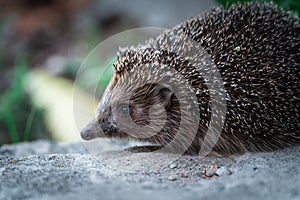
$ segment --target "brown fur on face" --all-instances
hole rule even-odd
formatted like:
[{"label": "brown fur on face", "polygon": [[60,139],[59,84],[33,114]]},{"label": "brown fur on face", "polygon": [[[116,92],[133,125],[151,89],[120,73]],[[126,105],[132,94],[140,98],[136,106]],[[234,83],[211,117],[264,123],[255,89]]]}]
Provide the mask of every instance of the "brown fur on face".
[{"label": "brown fur on face", "polygon": [[[168,143],[173,137],[172,133],[176,133],[177,128],[180,123],[180,111],[176,98],[170,89],[154,84],[147,84],[134,90],[133,94],[128,102],[120,100],[113,106],[117,109],[112,109],[106,112],[100,117],[99,115],[98,121],[104,132],[105,136],[110,137],[117,137],[127,139],[140,140],[162,145]],[[127,107],[130,111],[126,114],[122,113],[122,109]],[[146,126],[151,128],[146,132],[142,132]],[[159,118],[165,114],[165,118]],[[134,123],[138,126],[133,126]]]}]

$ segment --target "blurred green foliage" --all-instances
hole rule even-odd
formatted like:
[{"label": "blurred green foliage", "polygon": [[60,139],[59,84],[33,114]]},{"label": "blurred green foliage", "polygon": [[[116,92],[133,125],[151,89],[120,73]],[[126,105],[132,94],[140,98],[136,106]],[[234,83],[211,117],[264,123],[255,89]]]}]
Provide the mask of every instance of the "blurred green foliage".
[{"label": "blurred green foliage", "polygon": [[44,110],[36,107],[32,102],[30,97],[26,91],[25,84],[25,80],[27,72],[27,68],[25,64],[17,64],[14,70],[14,77],[11,81],[11,86],[2,93],[0,97],[0,145],[6,143],[15,143],[24,141],[28,141],[40,138],[48,138],[47,133],[46,126],[44,122]]},{"label": "blurred green foliage", "polygon": [[117,63],[117,57],[114,57],[110,59],[110,60],[106,65],[102,66],[104,69],[104,71],[103,71],[101,79],[98,81],[98,85],[103,86],[105,86],[106,87],[109,83],[112,77],[113,77],[114,69],[113,64]]},{"label": "blurred green foliage", "polygon": [[300,0],[215,0],[219,3],[224,6],[228,5],[229,6],[238,2],[240,3],[251,2],[262,2],[260,3],[267,2],[272,2],[279,6],[280,7],[287,11],[291,11],[294,15],[300,17]]}]

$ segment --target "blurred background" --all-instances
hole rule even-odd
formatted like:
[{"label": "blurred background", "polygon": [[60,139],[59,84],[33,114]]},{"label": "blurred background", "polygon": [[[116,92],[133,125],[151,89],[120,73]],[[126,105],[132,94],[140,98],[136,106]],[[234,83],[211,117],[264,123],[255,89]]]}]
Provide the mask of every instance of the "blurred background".
[{"label": "blurred background", "polygon": [[[212,0],[166,0],[162,1],[156,0],[149,1],[145,0],[0,0],[0,140],[0,145],[8,143],[14,143],[39,139],[49,139],[72,142],[80,140],[78,129],[74,123],[73,108],[73,86],[76,74],[83,60],[94,47],[109,37],[126,30],[141,27],[155,27],[170,28],[186,19],[200,14],[204,11],[208,11],[216,5],[228,6],[238,1]],[[300,12],[300,0],[275,0],[276,4],[298,16]],[[84,110],[86,105],[97,104],[88,92],[89,83],[81,83],[81,93],[82,105],[80,109]],[[106,73],[99,87],[104,89],[112,76],[113,68]],[[91,80],[98,80],[91,75],[87,77],[87,82]],[[98,67],[102,67],[100,63]]]}]

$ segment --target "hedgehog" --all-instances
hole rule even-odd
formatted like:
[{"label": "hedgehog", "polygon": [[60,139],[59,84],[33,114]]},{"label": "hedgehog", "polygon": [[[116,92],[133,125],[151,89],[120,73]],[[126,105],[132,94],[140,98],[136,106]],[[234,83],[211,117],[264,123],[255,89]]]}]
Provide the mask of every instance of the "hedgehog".
[{"label": "hedgehog", "polygon": [[238,4],[225,8],[217,7],[208,12],[194,18],[187,20],[171,29],[165,31],[157,37],[135,47],[121,48],[118,54],[117,62],[113,64],[115,71],[110,83],[107,87],[98,106],[95,118],[81,131],[81,137],[86,140],[97,138],[115,138],[125,141],[135,140],[150,143],[149,149],[156,150],[167,149],[175,153],[198,154],[202,150],[224,155],[249,152],[266,151],[271,151],[300,144],[300,28],[298,18],[272,4],[247,3],[249,4]]}]

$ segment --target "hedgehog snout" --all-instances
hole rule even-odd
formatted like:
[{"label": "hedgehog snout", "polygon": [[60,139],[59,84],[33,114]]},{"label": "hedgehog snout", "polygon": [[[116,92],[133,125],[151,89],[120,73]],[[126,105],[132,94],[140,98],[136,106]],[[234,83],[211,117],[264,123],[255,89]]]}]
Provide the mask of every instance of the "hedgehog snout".
[{"label": "hedgehog snout", "polygon": [[86,140],[90,140],[94,138],[95,138],[92,130],[92,127],[89,123],[87,126],[82,129],[80,134],[81,134],[82,139]]},{"label": "hedgehog snout", "polygon": [[89,140],[101,137],[105,137],[104,131],[102,129],[98,123],[94,121],[93,121],[88,124],[82,129],[80,134],[81,134],[82,139],[87,140]]}]

